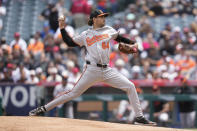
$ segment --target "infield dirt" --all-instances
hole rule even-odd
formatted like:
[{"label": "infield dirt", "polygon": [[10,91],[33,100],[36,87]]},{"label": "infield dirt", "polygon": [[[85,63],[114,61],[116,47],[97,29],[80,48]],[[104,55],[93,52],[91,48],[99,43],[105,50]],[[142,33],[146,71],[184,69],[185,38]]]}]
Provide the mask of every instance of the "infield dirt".
[{"label": "infield dirt", "polygon": [[63,118],[51,117],[31,117],[7,116],[1,116],[0,119],[0,131],[187,131],[185,130],[177,129],[173,128],[153,127],[149,126],[145,126],[133,125],[125,124],[113,123],[97,121],[86,120],[72,119]]}]

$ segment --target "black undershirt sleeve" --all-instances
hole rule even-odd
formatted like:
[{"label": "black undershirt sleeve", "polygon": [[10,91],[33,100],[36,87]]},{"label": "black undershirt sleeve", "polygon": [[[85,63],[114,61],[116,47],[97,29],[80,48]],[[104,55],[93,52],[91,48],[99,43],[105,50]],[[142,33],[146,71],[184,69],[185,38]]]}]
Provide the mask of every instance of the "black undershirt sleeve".
[{"label": "black undershirt sleeve", "polygon": [[62,38],[65,43],[70,47],[74,47],[79,46],[78,44],[74,42],[72,38],[69,36],[65,29],[61,29],[60,31],[61,31]]},{"label": "black undershirt sleeve", "polygon": [[115,41],[120,42],[122,42],[128,44],[134,44],[136,42],[132,40],[131,40],[120,35],[118,35],[116,39],[115,40]]}]

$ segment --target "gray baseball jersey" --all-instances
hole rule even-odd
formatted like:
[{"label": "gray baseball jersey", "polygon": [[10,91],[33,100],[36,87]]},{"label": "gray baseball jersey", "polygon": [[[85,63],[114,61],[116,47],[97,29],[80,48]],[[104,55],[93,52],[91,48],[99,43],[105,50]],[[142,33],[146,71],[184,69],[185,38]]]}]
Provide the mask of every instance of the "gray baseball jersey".
[{"label": "gray baseball jersey", "polygon": [[85,46],[87,50],[87,54],[85,58],[87,60],[92,62],[93,63],[107,64],[109,63],[110,47],[110,41],[111,39],[115,39],[117,37],[118,33],[116,30],[109,26],[105,26],[101,28],[95,30],[91,28],[83,32],[79,35],[73,38],[73,40],[81,46]]}]

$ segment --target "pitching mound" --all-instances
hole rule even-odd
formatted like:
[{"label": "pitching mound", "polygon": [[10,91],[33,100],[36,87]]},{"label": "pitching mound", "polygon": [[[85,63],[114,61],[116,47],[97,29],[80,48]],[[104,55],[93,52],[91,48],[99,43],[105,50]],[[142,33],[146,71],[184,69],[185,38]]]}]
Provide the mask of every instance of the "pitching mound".
[{"label": "pitching mound", "polygon": [[0,119],[0,131],[184,131],[179,129],[166,128],[158,127],[142,126],[125,124],[121,124],[105,122],[96,121],[84,120],[73,119],[45,117],[19,117],[15,116],[13,117],[5,116],[1,116]]}]

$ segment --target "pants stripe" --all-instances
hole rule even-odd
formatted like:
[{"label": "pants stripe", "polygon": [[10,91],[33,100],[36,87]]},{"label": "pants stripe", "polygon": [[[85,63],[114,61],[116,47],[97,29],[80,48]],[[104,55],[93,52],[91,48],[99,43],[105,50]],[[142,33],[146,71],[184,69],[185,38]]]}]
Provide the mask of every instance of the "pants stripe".
[{"label": "pants stripe", "polygon": [[82,77],[84,74],[87,68],[87,66],[86,66],[83,72],[78,80],[75,84],[73,88],[69,91],[62,92],[57,95],[53,100],[48,103],[50,103],[54,100],[65,94],[67,94],[71,92],[75,87],[76,85]]}]

